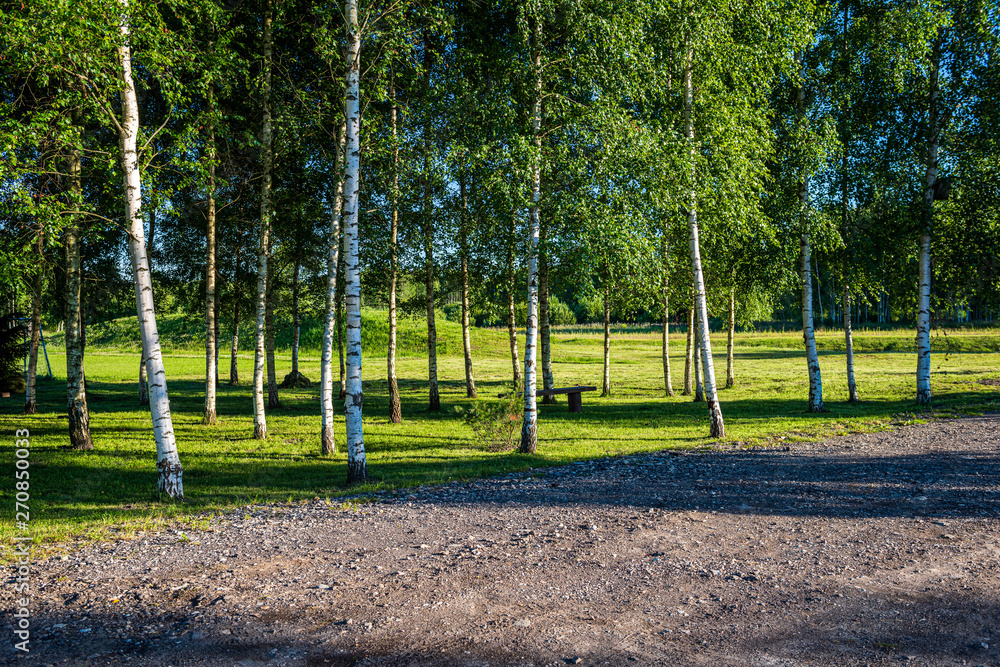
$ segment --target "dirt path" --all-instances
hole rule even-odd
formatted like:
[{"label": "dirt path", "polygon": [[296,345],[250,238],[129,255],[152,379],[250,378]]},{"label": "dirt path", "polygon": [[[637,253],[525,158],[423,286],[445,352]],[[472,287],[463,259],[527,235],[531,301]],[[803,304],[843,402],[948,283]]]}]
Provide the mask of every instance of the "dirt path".
[{"label": "dirt path", "polygon": [[[188,534],[166,533],[111,545],[95,546],[38,565],[31,655],[17,655],[6,641],[0,661],[37,665],[524,665],[603,664],[718,665],[1000,665],[1000,414],[902,428],[895,433],[850,435],[822,443],[795,443],[784,450],[637,455],[429,489],[351,509],[313,503],[288,507],[254,507],[217,521],[211,531]],[[6,610],[13,605],[9,584],[0,598]]]}]

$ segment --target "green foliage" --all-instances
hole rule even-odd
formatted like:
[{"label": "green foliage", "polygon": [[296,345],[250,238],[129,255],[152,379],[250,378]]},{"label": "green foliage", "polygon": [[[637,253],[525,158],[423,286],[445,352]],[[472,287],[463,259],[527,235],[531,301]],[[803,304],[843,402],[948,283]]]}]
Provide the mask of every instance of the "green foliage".
[{"label": "green foliage", "polygon": [[500,394],[498,400],[478,399],[475,405],[471,407],[455,406],[456,412],[461,415],[465,424],[472,429],[481,447],[488,451],[495,452],[511,451],[518,445],[523,419],[524,388],[522,383],[518,385],[512,384]]},{"label": "green foliage", "polygon": [[26,327],[20,323],[15,315],[9,314],[0,318],[0,390],[7,391],[23,391],[25,387],[22,364],[26,349],[24,338]]}]

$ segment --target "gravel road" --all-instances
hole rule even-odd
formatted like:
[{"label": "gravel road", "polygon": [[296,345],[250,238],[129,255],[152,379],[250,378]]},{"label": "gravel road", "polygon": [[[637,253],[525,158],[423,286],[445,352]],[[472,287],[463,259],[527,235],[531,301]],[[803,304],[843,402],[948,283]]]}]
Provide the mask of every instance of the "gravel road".
[{"label": "gravel road", "polygon": [[[300,666],[446,665],[1000,665],[1000,415],[992,414],[754,451],[666,452],[606,459],[490,479],[421,489],[351,508],[325,502],[249,507],[214,520],[207,531],[155,533],[116,543],[89,545],[36,565],[31,654],[18,654],[8,641],[0,653],[4,664]],[[5,610],[13,607],[10,585],[0,595]]]}]

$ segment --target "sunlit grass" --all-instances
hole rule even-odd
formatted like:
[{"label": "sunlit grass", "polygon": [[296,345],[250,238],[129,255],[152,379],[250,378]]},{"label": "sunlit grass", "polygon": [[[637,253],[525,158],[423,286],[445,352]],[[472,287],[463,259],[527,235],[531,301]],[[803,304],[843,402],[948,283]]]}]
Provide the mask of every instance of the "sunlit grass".
[{"label": "sunlit grass", "polygon": [[[585,393],[583,414],[569,414],[564,403],[540,407],[539,454],[493,453],[481,447],[454,408],[472,403],[465,397],[463,360],[456,354],[439,358],[443,410],[427,412],[426,359],[401,356],[398,365],[404,413],[403,425],[389,424],[383,355],[364,358],[365,429],[370,485],[346,489],[346,455],[319,456],[318,388],[281,390],[282,407],[268,413],[269,439],[254,441],[249,386],[228,387],[228,355],[222,356],[223,381],[218,398],[219,423],[212,427],[202,425],[204,360],[197,350],[171,353],[165,358],[174,423],[184,473],[185,503],[162,502],[156,495],[155,450],[148,413],[136,404],[137,353],[90,349],[86,361],[94,452],[78,452],[67,449],[64,356],[49,354],[57,379],[40,383],[40,415],[21,416],[22,398],[0,399],[0,470],[7,471],[1,497],[7,516],[13,518],[13,430],[26,427],[32,432],[31,481],[32,531],[39,539],[52,542],[78,538],[106,539],[172,523],[191,521],[193,516],[256,502],[282,502],[338,496],[479,477],[584,459],[662,449],[709,447],[707,409],[680,395],[683,376],[683,333],[671,339],[675,398],[664,397],[658,333],[632,331],[615,334],[612,346],[612,396]],[[806,413],[806,365],[798,333],[762,335],[740,334],[736,357],[737,385],[719,394],[727,428],[726,444],[763,445],[779,434],[804,439],[886,427],[929,417],[913,402],[916,355],[906,352],[858,352],[856,359],[858,384],[864,402],[848,405],[843,354],[821,352],[826,414]],[[1000,356],[997,352],[955,352],[933,356],[932,388],[938,413],[984,408],[1000,399],[1000,387],[978,382],[998,375]],[[601,384],[601,332],[558,332],[553,344],[556,385]],[[504,331],[477,330],[475,372],[480,396],[493,401],[510,378]],[[716,377],[725,382],[724,336],[714,336]],[[304,352],[300,370],[315,381],[319,376],[317,351]],[[250,381],[252,355],[240,356],[241,379]],[[289,354],[279,354],[279,377],[290,369]],[[975,332],[996,350],[1000,337]],[[6,545],[14,524],[7,520],[0,531]],[[337,444],[343,446],[343,416],[338,417]]]}]

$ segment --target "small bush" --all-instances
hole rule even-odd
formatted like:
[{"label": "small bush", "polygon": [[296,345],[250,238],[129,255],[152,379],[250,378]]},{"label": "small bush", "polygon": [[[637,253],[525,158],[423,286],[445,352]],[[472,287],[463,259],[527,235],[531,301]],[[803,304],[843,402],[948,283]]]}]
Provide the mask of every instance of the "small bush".
[{"label": "small bush", "polygon": [[472,429],[481,447],[489,451],[495,452],[512,450],[517,446],[523,420],[523,384],[518,387],[511,386],[510,390],[500,396],[499,400],[478,400],[475,406],[465,409],[456,405],[456,411],[463,415],[465,423]]}]

